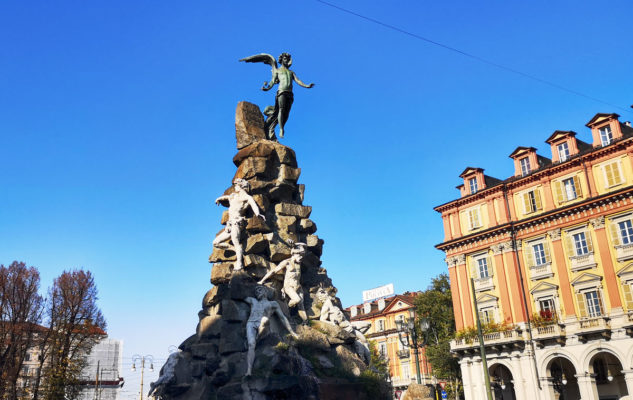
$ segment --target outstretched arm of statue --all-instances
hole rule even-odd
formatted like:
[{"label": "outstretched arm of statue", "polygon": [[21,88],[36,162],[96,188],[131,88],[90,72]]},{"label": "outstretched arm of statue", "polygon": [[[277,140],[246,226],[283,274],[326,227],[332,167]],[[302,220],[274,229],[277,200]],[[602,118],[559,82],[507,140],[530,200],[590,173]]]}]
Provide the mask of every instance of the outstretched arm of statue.
[{"label": "outstretched arm of statue", "polygon": [[219,205],[221,201],[228,201],[230,196],[224,195],[219,197],[215,200],[215,204],[218,205]]},{"label": "outstretched arm of statue", "polygon": [[248,203],[256,216],[261,218],[261,219],[265,221],[266,220],[264,215],[262,214],[261,213],[258,205],[253,198],[254,197],[249,196],[248,199]]},{"label": "outstretched arm of statue", "polygon": [[270,82],[264,82],[264,84],[261,89],[264,91],[267,91],[271,89],[278,81],[275,70],[273,70],[272,76]]},{"label": "outstretched arm of statue", "polygon": [[269,277],[285,268],[285,263],[282,262],[280,265],[273,269],[268,272],[258,283],[260,285],[264,283]]},{"label": "outstretched arm of statue", "polygon": [[275,314],[276,314],[284,326],[293,337],[297,339],[299,337],[298,336],[294,331],[291,326],[288,320],[281,310],[278,304],[275,301],[274,309]]},{"label": "outstretched arm of statue", "polygon": [[314,83],[306,84],[300,80],[294,72],[293,73],[293,78],[296,83],[305,88],[310,88],[314,87]]}]

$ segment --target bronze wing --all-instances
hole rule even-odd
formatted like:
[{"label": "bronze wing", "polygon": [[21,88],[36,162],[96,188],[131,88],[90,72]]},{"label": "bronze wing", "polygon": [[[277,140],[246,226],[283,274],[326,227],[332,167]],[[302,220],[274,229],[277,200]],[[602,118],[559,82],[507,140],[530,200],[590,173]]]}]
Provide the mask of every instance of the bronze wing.
[{"label": "bronze wing", "polygon": [[239,60],[240,61],[251,63],[261,62],[269,65],[272,67],[273,71],[277,69],[278,67],[277,62],[274,56],[264,53],[260,53],[262,54],[259,54],[244,58]]}]

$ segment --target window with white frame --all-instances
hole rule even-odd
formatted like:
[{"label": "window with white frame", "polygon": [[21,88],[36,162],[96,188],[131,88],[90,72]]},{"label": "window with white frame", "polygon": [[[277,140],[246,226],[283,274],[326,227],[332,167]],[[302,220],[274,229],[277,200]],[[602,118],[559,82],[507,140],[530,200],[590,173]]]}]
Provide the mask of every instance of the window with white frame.
[{"label": "window with white frame", "polygon": [[495,307],[491,306],[487,306],[489,307],[483,307],[479,309],[479,315],[480,323],[485,324],[490,324],[495,322],[495,317],[496,311]]},{"label": "window with white frame", "polygon": [[565,142],[558,145],[557,148],[560,163],[566,161],[569,157],[570,153],[569,151],[569,147],[567,142]]},{"label": "window with white frame", "polygon": [[410,368],[408,363],[401,364],[402,378],[406,380],[410,379]]},{"label": "window with white frame", "polygon": [[542,210],[542,203],[539,191],[537,189],[533,189],[522,194],[523,203],[524,209],[525,214],[536,212]]},{"label": "window with white frame", "polygon": [[583,293],[586,305],[587,313],[588,317],[597,317],[603,315],[603,308],[600,293],[598,290],[590,290],[592,291],[587,291]]},{"label": "window with white frame", "polygon": [[491,268],[490,268],[487,255],[483,254],[484,255],[474,256],[473,261],[475,269],[475,276],[478,278],[489,278],[492,274]]},{"label": "window with white frame", "polygon": [[548,258],[545,250],[546,248],[545,246],[546,244],[542,242],[541,243],[537,243],[532,245],[532,252],[534,256],[534,265],[538,266],[546,264],[548,262]]},{"label": "window with white frame", "polygon": [[472,178],[468,180],[470,181],[469,182],[470,194],[473,194],[477,192],[478,188],[477,180],[476,178]]},{"label": "window with white frame", "polygon": [[547,298],[543,298],[538,300],[539,306],[539,311],[542,313],[548,313],[552,314],[555,313],[556,307],[555,308],[555,303],[553,297],[549,297]]},{"label": "window with white frame", "polygon": [[578,198],[582,196],[581,184],[578,176],[573,176],[560,180],[554,181],[553,184],[554,190],[556,197],[556,202],[561,203],[573,200]]},{"label": "window with white frame", "polygon": [[619,184],[623,183],[623,178],[620,167],[620,162],[616,160],[616,161],[603,165],[603,169],[605,182],[606,187],[608,188],[619,185]]},{"label": "window with white frame", "polygon": [[584,255],[588,253],[589,249],[587,241],[587,236],[585,232],[580,232],[572,234],[572,238],[574,246],[575,255]]},{"label": "window with white frame", "polygon": [[385,321],[383,319],[379,319],[381,320],[378,320],[378,331],[382,332],[383,331],[385,330]]},{"label": "window with white frame", "polygon": [[522,176],[528,175],[530,172],[531,171],[529,157],[526,157],[519,160],[521,171]]},{"label": "window with white frame", "polygon": [[475,208],[469,209],[467,212],[468,217],[469,229],[472,230],[482,227],[479,209],[478,207]]},{"label": "window with white frame", "polygon": [[562,181],[563,186],[564,190],[564,194],[567,201],[572,200],[577,198],[576,185],[574,178],[569,178]]},{"label": "window with white frame", "polygon": [[387,357],[387,345],[385,342],[381,342],[379,345],[379,354],[383,357]]},{"label": "window with white frame", "polygon": [[599,129],[601,143],[603,147],[604,146],[609,145],[612,141],[613,137],[611,128],[608,125],[604,127]]}]

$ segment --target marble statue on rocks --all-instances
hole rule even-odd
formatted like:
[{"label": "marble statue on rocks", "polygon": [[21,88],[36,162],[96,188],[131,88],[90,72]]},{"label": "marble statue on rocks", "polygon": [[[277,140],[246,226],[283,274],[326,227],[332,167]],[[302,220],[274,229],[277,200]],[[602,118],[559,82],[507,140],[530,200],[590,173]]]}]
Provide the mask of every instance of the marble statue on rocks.
[{"label": "marble statue on rocks", "polygon": [[245,216],[247,210],[250,207],[255,215],[265,221],[265,217],[261,213],[258,205],[250,194],[250,184],[245,179],[235,179],[234,184],[234,192],[229,195],[224,195],[217,198],[215,202],[219,204],[227,202],[229,207],[228,214],[228,220],[223,232],[216,237],[213,242],[214,246],[220,248],[228,248],[228,244],[226,240],[230,239],[235,250],[236,256],[236,260],[234,270],[240,270],[243,266],[243,247],[241,243],[241,238],[242,232],[247,222]]},{"label": "marble statue on rocks", "polygon": [[[323,322],[327,322],[337,326],[356,337],[355,350],[369,364],[370,356],[367,340],[363,333],[363,330],[351,324],[341,309],[335,305],[330,294],[323,288],[318,288],[317,297],[322,304],[320,317],[319,320]],[[370,327],[367,325],[365,331]]]},{"label": "marble statue on rocks", "polygon": [[248,345],[247,362],[247,370],[245,374],[247,376],[251,375],[253,363],[255,358],[255,348],[258,335],[266,328],[269,320],[273,315],[277,317],[282,324],[293,337],[298,338],[297,334],[293,330],[288,320],[283,313],[279,305],[276,301],[271,301],[268,291],[265,286],[257,286],[255,290],[256,298],[248,297],[244,300],[250,305],[251,309],[249,317],[246,326],[246,332]]},{"label": "marble statue on rocks", "polygon": [[285,52],[280,55],[278,60],[281,65],[280,68],[272,55],[264,53],[244,58],[239,61],[248,62],[262,62],[271,66],[272,70],[272,77],[270,82],[264,82],[262,90],[267,91],[271,89],[275,84],[279,84],[274,107],[268,106],[263,113],[267,115],[265,125],[269,140],[274,140],[275,135],[274,131],[277,124],[280,128],[279,133],[280,138],[284,138],[284,127],[289,115],[294,98],[293,91],[293,81],[305,88],[310,88],[314,87],[314,83],[306,84],[301,81],[293,71],[289,69],[292,64],[292,58],[290,54]]},{"label": "marble statue on rocks", "polygon": [[295,242],[293,245],[290,258],[283,261],[276,267],[269,271],[258,283],[262,284],[271,276],[285,270],[282,292],[284,296],[289,298],[288,307],[297,307],[298,313],[303,321],[307,321],[307,316],[304,307],[304,297],[301,285],[301,266],[306,250],[306,243]]}]

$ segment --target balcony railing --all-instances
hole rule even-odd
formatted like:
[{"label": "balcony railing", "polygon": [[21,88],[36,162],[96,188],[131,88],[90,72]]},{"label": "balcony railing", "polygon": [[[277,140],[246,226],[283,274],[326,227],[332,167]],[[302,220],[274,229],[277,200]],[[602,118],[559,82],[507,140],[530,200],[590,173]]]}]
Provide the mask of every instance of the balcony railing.
[{"label": "balcony railing", "polygon": [[405,359],[410,357],[410,351],[408,350],[399,350],[398,349],[397,354],[400,359]]},{"label": "balcony railing", "polygon": [[488,276],[490,277],[485,277],[475,278],[474,282],[475,290],[478,291],[482,291],[494,289],[494,283],[492,277]]},{"label": "balcony railing", "polygon": [[622,262],[628,260],[633,259],[633,243],[631,243],[627,244],[619,245],[615,246],[616,253],[616,257],[619,262]]},{"label": "balcony railing", "polygon": [[547,264],[535,265],[530,267],[531,277],[532,280],[536,280],[546,278],[552,277],[553,275],[552,269],[551,267],[551,263],[545,263]]},{"label": "balcony railing", "polygon": [[[484,343],[486,346],[491,345],[495,345],[513,342],[522,341],[524,337],[519,332],[513,329],[513,330],[504,331],[488,333],[483,335]],[[479,346],[479,337],[475,337],[471,339],[460,338],[452,340],[451,347],[452,350],[457,350],[475,347]]]},{"label": "balcony railing", "polygon": [[593,252],[585,254],[570,257],[571,265],[571,270],[575,272],[581,270],[592,268],[594,268],[597,264],[595,261]]},{"label": "balcony railing", "polygon": [[610,337],[611,330],[609,317],[603,316],[595,317],[581,319],[579,322],[579,330],[578,335],[586,338],[586,336],[593,334],[600,334],[606,338]]}]

